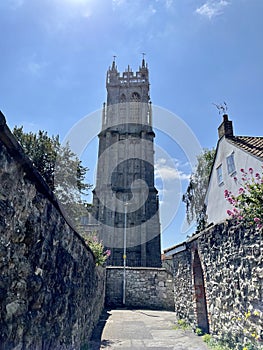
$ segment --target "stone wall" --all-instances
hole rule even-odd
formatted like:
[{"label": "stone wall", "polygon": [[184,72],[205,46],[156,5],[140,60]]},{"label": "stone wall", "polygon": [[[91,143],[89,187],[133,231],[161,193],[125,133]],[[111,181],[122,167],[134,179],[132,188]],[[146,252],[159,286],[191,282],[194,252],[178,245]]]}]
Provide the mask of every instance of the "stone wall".
[{"label": "stone wall", "polygon": [[262,232],[252,228],[246,228],[239,224],[229,221],[213,227],[195,236],[183,244],[173,247],[174,252],[179,251],[173,255],[174,265],[175,291],[175,309],[178,318],[188,320],[194,328],[199,327],[219,338],[228,340],[232,344],[244,344],[245,337],[253,340],[252,332],[258,335],[262,334],[263,318],[263,291],[262,286],[263,272],[262,253],[263,255]]},{"label": "stone wall", "polygon": [[53,194],[27,157],[6,125],[3,116],[0,112],[0,348],[5,350],[14,349],[18,350],[63,349],[79,349],[89,338],[104,305],[105,269],[96,268],[93,253],[85,244],[83,240],[68,224],[61,213]]},{"label": "stone wall", "polygon": [[[125,306],[133,308],[168,310],[174,310],[173,280],[172,275],[163,268],[127,267],[126,270],[126,283]],[[106,295],[105,300],[106,306],[110,307],[123,306],[123,267],[106,267]]]}]

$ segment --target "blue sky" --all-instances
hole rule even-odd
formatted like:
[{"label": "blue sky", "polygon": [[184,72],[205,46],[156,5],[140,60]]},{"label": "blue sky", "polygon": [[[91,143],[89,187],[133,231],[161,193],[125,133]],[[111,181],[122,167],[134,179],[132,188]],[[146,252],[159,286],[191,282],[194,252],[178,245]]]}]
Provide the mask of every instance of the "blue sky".
[{"label": "blue sky", "polygon": [[[145,52],[150,71],[151,97],[153,104],[165,108],[181,118],[193,132],[202,147],[211,148],[217,144],[217,128],[222,120],[213,104],[227,101],[229,114],[234,123],[234,132],[238,135],[262,136],[263,48],[262,0],[77,0],[2,0],[0,4],[1,53],[0,108],[7,118],[9,126],[24,125],[27,130],[45,129],[51,134],[59,134],[62,139],[80,119],[100,109],[106,97],[105,82],[106,71],[115,54],[119,70],[123,71],[129,65],[136,71],[141,61],[141,53]],[[182,149],[172,140],[157,132],[156,143],[169,153],[178,171],[174,173],[174,168],[159,160],[159,168],[163,175],[180,182],[181,189],[185,188],[190,170]],[[181,204],[173,223],[163,232],[163,249],[183,240],[185,236],[181,231],[184,208]],[[92,170],[96,161],[96,140],[85,157],[85,162]]]}]

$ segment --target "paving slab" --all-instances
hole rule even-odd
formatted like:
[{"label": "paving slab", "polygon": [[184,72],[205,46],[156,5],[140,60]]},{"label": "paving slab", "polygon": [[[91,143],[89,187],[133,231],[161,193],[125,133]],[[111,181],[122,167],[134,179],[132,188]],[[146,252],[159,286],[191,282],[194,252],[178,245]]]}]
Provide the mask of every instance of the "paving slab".
[{"label": "paving slab", "polygon": [[177,330],[173,329],[175,322],[175,313],[167,311],[139,310],[118,309],[116,310],[105,310],[102,315],[94,332],[88,348],[90,350],[112,350],[116,349],[123,350],[129,350],[133,349],[139,350],[143,349],[154,350],[208,350],[207,346],[203,341],[201,337],[199,337],[190,330]]}]

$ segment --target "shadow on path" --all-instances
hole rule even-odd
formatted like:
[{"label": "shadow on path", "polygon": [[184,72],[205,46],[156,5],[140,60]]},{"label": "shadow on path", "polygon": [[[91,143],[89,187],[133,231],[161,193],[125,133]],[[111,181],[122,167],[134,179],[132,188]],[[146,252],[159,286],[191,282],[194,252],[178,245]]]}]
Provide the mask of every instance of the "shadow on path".
[{"label": "shadow on path", "polygon": [[107,309],[103,311],[97,325],[94,330],[87,349],[92,350],[141,350],[151,348],[151,350],[209,350],[203,340],[199,337],[190,330],[174,329],[175,313],[171,311],[145,310],[128,309]]},{"label": "shadow on path", "polygon": [[108,319],[111,315],[110,310],[104,309],[101,314],[98,322],[93,331],[92,336],[88,344],[88,350],[99,350],[102,348],[109,346],[114,343],[113,341],[109,340],[102,340],[102,334]]}]

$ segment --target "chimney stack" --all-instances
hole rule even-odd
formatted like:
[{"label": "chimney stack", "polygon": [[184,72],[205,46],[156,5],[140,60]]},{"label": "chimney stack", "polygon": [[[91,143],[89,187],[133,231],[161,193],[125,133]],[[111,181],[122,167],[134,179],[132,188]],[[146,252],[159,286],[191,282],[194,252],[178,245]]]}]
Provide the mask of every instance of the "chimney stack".
[{"label": "chimney stack", "polygon": [[224,135],[226,138],[230,138],[234,136],[233,133],[233,128],[232,121],[228,120],[228,116],[229,115],[225,114],[223,116],[223,121],[219,127],[218,130],[218,135],[220,140]]}]

